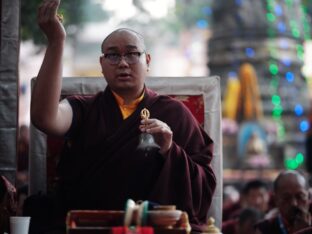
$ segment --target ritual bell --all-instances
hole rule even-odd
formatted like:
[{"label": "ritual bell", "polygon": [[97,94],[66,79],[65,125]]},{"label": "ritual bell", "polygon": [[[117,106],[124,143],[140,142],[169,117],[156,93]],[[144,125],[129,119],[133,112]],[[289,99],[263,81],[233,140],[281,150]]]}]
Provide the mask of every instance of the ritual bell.
[{"label": "ritual bell", "polygon": [[[153,135],[149,134],[149,133],[144,132],[140,134],[139,139],[139,144],[137,148],[139,151],[143,151],[147,156],[150,153],[158,152],[160,150],[160,146],[155,142]],[[146,120],[149,118],[150,114],[149,110],[145,108],[141,110],[141,118],[145,120]]]}]

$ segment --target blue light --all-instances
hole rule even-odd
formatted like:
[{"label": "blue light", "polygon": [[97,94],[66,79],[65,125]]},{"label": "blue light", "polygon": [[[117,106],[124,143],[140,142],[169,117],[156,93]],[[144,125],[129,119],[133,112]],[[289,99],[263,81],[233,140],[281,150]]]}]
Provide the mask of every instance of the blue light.
[{"label": "blue light", "polygon": [[[284,22],[279,22],[277,26],[279,32],[284,33],[286,30],[286,26]],[[287,46],[288,48],[288,45]]]},{"label": "blue light", "polygon": [[293,82],[295,77],[293,73],[291,72],[287,72],[285,76],[288,82],[291,82],[289,83]]},{"label": "blue light", "polygon": [[304,111],[302,106],[303,105],[297,104],[294,109],[294,111],[297,116],[301,116],[302,115]]},{"label": "blue light", "polygon": [[306,120],[304,120],[300,122],[300,130],[303,132],[305,132],[309,129],[310,125],[309,127],[309,122]]},{"label": "blue light", "polygon": [[208,27],[208,23],[207,20],[201,19],[202,20],[198,20],[196,23],[197,27],[203,29],[207,28]]},{"label": "blue light", "polygon": [[235,71],[232,71],[228,72],[228,77],[231,78],[236,78],[237,77],[237,73]]},{"label": "blue light", "polygon": [[250,48],[246,48],[245,51],[246,55],[249,57],[254,57],[255,56],[255,52],[254,49]]},{"label": "blue light", "polygon": [[278,16],[281,16],[283,14],[283,10],[281,6],[282,5],[276,4],[275,7],[274,12],[275,10],[275,14]]},{"label": "blue light", "polygon": [[238,5],[242,5],[242,0],[235,0],[235,3]]},{"label": "blue light", "polygon": [[20,83],[20,91],[21,95],[25,95],[27,91],[27,89],[28,87],[26,83],[22,83],[21,85]]},{"label": "blue light", "polygon": [[289,58],[285,58],[281,60],[284,65],[288,67],[291,66],[291,62],[292,63],[290,59]]},{"label": "blue light", "polygon": [[212,15],[212,11],[211,7],[207,6],[202,8],[202,12],[206,15],[210,15],[208,16]]}]

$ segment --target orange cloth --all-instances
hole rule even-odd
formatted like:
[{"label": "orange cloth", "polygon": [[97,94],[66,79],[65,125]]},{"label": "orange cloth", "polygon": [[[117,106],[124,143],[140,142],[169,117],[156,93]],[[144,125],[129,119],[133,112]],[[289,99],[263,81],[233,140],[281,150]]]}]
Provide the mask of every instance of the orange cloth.
[{"label": "orange cloth", "polygon": [[136,109],[138,105],[142,100],[144,97],[144,91],[142,94],[139,98],[135,99],[134,101],[129,104],[125,104],[124,101],[124,99],[114,92],[112,92],[117,102],[122,114],[123,118],[124,119],[128,118]]}]

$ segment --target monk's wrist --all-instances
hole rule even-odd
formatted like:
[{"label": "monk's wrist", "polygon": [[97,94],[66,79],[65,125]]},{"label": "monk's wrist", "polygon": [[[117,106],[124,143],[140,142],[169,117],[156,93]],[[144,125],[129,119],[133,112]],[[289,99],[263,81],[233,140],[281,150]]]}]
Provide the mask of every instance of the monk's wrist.
[{"label": "monk's wrist", "polygon": [[172,146],[172,144],[166,149],[160,149],[159,152],[165,159],[167,155],[168,155],[170,150]]}]

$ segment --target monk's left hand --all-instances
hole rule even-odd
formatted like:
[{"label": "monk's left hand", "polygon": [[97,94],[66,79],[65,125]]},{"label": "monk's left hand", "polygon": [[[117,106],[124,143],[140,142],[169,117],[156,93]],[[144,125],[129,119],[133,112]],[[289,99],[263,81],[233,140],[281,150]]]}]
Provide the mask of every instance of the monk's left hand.
[{"label": "monk's left hand", "polygon": [[146,119],[148,120],[143,120],[141,121],[141,125],[139,127],[142,132],[145,132],[153,135],[156,142],[160,147],[160,151],[159,152],[163,155],[167,153],[170,148],[172,144],[172,141],[173,133],[170,128],[166,123],[161,121],[157,119]]}]

